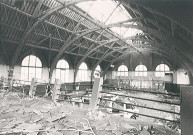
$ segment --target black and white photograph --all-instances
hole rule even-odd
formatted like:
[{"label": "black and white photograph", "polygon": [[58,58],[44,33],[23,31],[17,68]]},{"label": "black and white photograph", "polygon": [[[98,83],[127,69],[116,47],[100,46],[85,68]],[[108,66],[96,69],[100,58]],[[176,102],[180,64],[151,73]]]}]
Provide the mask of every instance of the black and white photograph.
[{"label": "black and white photograph", "polygon": [[0,0],[0,135],[193,135],[193,0]]}]

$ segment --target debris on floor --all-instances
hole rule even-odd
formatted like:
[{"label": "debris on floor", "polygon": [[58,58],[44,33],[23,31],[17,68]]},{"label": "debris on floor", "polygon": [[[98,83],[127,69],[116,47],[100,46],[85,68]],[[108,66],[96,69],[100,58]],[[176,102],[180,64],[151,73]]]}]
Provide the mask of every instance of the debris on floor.
[{"label": "debris on floor", "polygon": [[89,113],[86,114],[90,119],[95,120],[100,120],[104,118],[104,117],[108,117],[108,115],[103,113],[100,111],[95,110],[91,110],[87,112]]},{"label": "debris on floor", "polygon": [[[50,135],[100,135],[150,135],[179,135],[163,124],[157,124],[151,121],[148,122],[146,118],[141,116],[137,119],[132,119],[124,117],[121,115],[114,115],[113,113],[109,113],[102,108],[95,110],[88,110],[88,105],[83,105],[82,109],[77,106],[73,106],[67,102],[54,102],[50,100],[42,98],[37,98],[33,99],[27,98],[20,100],[14,95],[9,95],[0,105],[0,134],[3,135]],[[2,102],[4,95],[0,99]]]}]

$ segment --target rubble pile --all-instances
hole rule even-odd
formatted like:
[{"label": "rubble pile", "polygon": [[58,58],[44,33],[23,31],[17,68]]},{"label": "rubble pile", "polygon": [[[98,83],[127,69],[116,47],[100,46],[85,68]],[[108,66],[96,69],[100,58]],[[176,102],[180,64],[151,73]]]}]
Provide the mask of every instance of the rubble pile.
[{"label": "rubble pile", "polygon": [[[88,105],[81,108],[73,106],[69,103],[65,102],[54,102],[50,100],[42,98],[38,98],[32,99],[29,98],[19,99],[16,94],[10,94],[5,100],[6,92],[0,99],[0,134],[3,135],[101,135],[162,135],[177,135],[177,132],[172,131],[168,127],[163,124],[159,124],[151,121],[148,124],[147,118],[140,117],[136,119],[132,119],[123,117],[119,115],[110,114],[105,111],[101,109],[93,110],[87,110]],[[136,100],[124,98],[125,99],[121,99],[122,102],[128,102],[134,104],[139,104]],[[120,97],[117,97],[112,100],[120,100]]]},{"label": "rubble pile", "polygon": [[[104,100],[101,101],[100,104],[102,104],[105,108],[107,105],[107,110],[111,110],[108,108],[112,107],[114,109],[110,109],[113,111],[109,111],[107,112],[111,113],[115,112],[114,114],[118,115],[117,114],[116,112],[119,112],[118,114],[126,118],[129,118],[134,119],[147,121],[151,122],[155,124],[161,125],[166,127],[174,132],[176,132],[180,133],[180,124],[163,120],[158,120],[154,118],[149,117],[145,117],[137,114],[139,113],[160,118],[166,119],[174,121],[179,121],[180,119],[180,115],[168,113],[169,112],[165,112],[154,110],[153,109],[154,108],[156,108],[162,110],[167,110],[173,112],[180,112],[179,107],[177,106],[173,106],[168,104],[164,104],[162,103],[149,101],[132,98],[122,96],[118,96],[119,94],[122,95],[128,95],[132,97],[136,97],[148,99],[163,101],[165,101],[166,98],[163,96],[147,93],[129,92],[123,91],[119,91],[117,92],[110,92],[118,94],[117,96],[108,94],[103,94],[102,96]],[[144,107],[138,107],[141,106],[152,108],[152,109],[143,108]],[[104,91],[108,91],[109,93],[109,89]],[[128,112],[121,111],[124,110]],[[107,100],[104,99],[109,99]]]},{"label": "rubble pile", "polygon": [[77,119],[81,116],[77,115],[77,117],[73,117],[70,115],[76,115],[72,113],[76,113],[78,108],[73,107],[67,103],[55,103],[49,100],[39,98],[35,99],[23,99],[21,102],[16,100],[14,104],[10,98],[5,99],[2,103],[1,101],[0,112],[0,134],[6,134],[6,135],[10,134],[37,135],[41,134],[48,135],[62,135],[66,133],[69,134],[78,134],[79,132],[86,133],[91,133],[91,135],[93,131],[89,125],[89,121],[85,118],[81,117],[83,119]]}]

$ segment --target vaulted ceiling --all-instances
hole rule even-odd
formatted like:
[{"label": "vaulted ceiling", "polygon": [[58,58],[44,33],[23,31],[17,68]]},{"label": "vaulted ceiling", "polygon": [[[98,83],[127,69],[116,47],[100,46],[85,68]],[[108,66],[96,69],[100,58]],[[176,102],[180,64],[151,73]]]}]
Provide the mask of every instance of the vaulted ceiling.
[{"label": "vaulted ceiling", "polygon": [[[14,67],[18,60],[35,50],[40,51],[47,59],[49,66],[53,71],[59,59],[66,57],[72,61],[72,63],[76,69],[83,61],[88,61],[94,69],[99,64],[107,65],[105,70],[108,70],[109,66],[125,55],[135,52],[143,54],[145,52],[154,53],[163,57],[169,60],[175,60],[177,65],[185,67],[193,73],[193,14],[192,16],[193,2],[186,0],[164,0],[116,0],[115,2],[124,7],[126,11],[130,14],[132,18],[128,18],[127,20],[106,25],[92,17],[86,12],[76,5],[79,3],[89,1],[89,0],[9,0],[0,0],[0,38],[1,50],[11,67]],[[142,31],[144,33],[128,37],[123,37],[111,30],[115,27],[134,28]],[[128,42],[129,39],[132,42]]]}]

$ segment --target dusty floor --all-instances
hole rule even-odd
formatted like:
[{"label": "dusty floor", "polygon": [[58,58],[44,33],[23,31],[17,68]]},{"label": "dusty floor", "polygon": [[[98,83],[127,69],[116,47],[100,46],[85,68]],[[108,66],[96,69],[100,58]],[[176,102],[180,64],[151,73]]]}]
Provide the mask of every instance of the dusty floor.
[{"label": "dusty floor", "polygon": [[2,101],[5,95],[0,95],[0,134],[2,135],[6,134],[7,135],[93,135],[154,135],[178,135],[178,133],[171,131],[168,127],[154,124],[154,122],[150,121],[144,117],[139,116],[136,120],[134,119],[125,118],[119,115],[111,114],[106,113],[105,109],[101,109],[96,111],[88,111],[88,105],[84,105],[83,108],[80,108],[76,105],[73,107],[70,103],[66,102],[55,103],[47,99],[41,98],[32,99],[26,98],[21,100],[13,93]]}]

